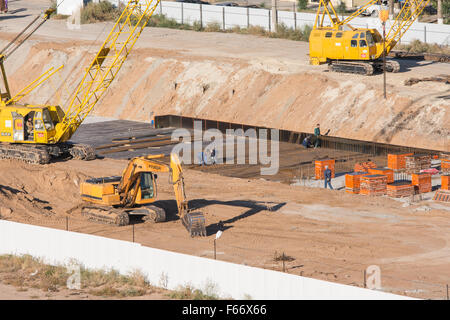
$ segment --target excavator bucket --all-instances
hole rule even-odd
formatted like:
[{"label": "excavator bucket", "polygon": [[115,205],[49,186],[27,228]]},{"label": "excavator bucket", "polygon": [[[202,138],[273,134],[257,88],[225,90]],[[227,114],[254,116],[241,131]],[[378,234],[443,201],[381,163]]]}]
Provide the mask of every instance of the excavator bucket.
[{"label": "excavator bucket", "polygon": [[190,233],[191,237],[200,236],[206,236],[205,218],[202,212],[187,212],[181,219],[183,224],[188,231]]}]

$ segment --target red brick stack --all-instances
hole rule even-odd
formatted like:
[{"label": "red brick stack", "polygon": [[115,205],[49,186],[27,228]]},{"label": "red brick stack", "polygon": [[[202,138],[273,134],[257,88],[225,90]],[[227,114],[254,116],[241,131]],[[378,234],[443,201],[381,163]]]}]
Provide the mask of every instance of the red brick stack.
[{"label": "red brick stack", "polygon": [[346,192],[348,193],[355,194],[359,194],[360,192],[360,180],[362,176],[367,175],[364,173],[358,172],[354,172],[352,173],[346,174],[345,179]]},{"label": "red brick stack", "polygon": [[370,161],[366,162],[356,163],[354,167],[354,171],[357,172],[365,172],[367,173],[369,169],[378,167],[376,165],[376,164]]},{"label": "red brick stack", "polygon": [[387,176],[387,183],[393,183],[394,181],[394,173],[393,169],[385,168],[372,168],[368,170],[369,175],[370,174],[374,174],[385,175]]},{"label": "red brick stack", "polygon": [[375,174],[376,175],[366,175],[362,177],[361,176],[360,189],[360,194],[377,196],[386,194],[387,190],[387,177],[388,176]]},{"label": "red brick stack", "polygon": [[395,198],[406,197],[410,196],[414,194],[414,187],[410,182],[404,181],[399,181],[387,185],[387,195]]},{"label": "red brick stack", "polygon": [[406,159],[404,159],[408,156],[412,156],[414,154],[412,153],[400,153],[396,154],[388,154],[388,168],[395,170],[401,170],[406,168]]},{"label": "red brick stack", "polygon": [[412,183],[415,187],[416,193],[422,193],[431,192],[432,188],[431,179],[431,174],[427,173],[414,173],[412,174],[411,175]]},{"label": "red brick stack", "polygon": [[409,173],[416,173],[421,171],[419,170],[427,169],[431,167],[431,157],[430,155],[416,154],[417,155],[407,156],[405,158],[406,172]]}]

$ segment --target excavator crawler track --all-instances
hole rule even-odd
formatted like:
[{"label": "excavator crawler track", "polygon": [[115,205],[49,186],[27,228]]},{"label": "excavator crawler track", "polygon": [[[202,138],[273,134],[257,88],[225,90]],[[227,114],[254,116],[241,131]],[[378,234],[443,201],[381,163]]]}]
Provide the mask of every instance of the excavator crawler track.
[{"label": "excavator crawler track", "polygon": [[141,215],[143,216],[142,220],[146,222],[150,222],[157,223],[166,221],[166,213],[164,209],[153,205],[147,205],[128,211],[128,214],[135,215]]},{"label": "excavator crawler track", "polygon": [[184,215],[181,219],[183,224],[192,237],[201,236],[206,236],[205,218],[202,212],[189,212]]},{"label": "excavator crawler track", "polygon": [[84,144],[75,144],[70,147],[69,152],[71,156],[75,159],[81,160],[85,160],[87,161],[96,159],[96,155],[95,150],[92,146]]},{"label": "excavator crawler track", "polygon": [[350,62],[336,61],[331,62],[328,67],[330,71],[334,72],[349,73],[365,75],[373,75],[374,71],[374,67],[371,63],[361,62]]},{"label": "excavator crawler track", "polygon": [[40,148],[32,145],[12,144],[0,144],[0,159],[14,159],[23,161],[28,163],[37,164],[46,164],[50,162],[51,158],[48,152],[45,148]]},{"label": "excavator crawler track", "polygon": [[86,206],[86,205],[81,208],[81,215],[92,221],[105,224],[110,224],[118,226],[122,226],[129,225],[129,217],[127,213],[122,210],[109,207],[93,206]]}]

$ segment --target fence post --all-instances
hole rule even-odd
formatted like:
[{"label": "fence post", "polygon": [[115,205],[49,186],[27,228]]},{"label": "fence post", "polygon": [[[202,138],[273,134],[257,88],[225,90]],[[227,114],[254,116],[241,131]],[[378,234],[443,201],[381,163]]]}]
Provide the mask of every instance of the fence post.
[{"label": "fence post", "polygon": [[246,13],[247,11],[247,29],[249,29],[250,25],[250,18],[248,17],[250,17],[249,13],[249,9],[247,6],[246,10],[247,8]]},{"label": "fence post", "polygon": [[162,1],[159,2],[160,10],[160,15],[162,15]]},{"label": "fence post", "polygon": [[184,24],[184,9],[183,2],[181,2],[181,24]]},{"label": "fence post", "polygon": [[269,9],[268,14],[268,27],[270,33],[271,31],[271,12]]},{"label": "fence post", "polygon": [[426,35],[427,37],[426,25],[424,25],[424,42],[427,43],[427,38]]},{"label": "fence post", "polygon": [[[294,30],[298,29],[297,28],[297,19],[295,9],[293,13],[294,15]],[[295,7],[295,2],[294,4],[294,9]]]},{"label": "fence post", "polygon": [[200,27],[202,30],[203,26],[203,21],[202,8],[202,4],[200,4]]},{"label": "fence post", "polygon": [[222,20],[223,27],[224,32],[225,30],[225,6],[223,6],[222,9],[222,19],[223,21]]}]

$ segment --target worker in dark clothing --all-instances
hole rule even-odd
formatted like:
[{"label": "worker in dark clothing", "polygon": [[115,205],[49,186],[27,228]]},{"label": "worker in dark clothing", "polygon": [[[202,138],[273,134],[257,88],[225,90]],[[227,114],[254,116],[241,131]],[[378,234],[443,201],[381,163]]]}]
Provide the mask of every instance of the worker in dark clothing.
[{"label": "worker in dark clothing", "polygon": [[315,141],[315,145],[314,147],[316,148],[320,146],[319,135],[320,137],[320,124],[317,124],[316,128],[314,130]]},{"label": "worker in dark clothing", "polygon": [[313,136],[309,135],[307,136],[306,136],[302,143],[303,147],[305,148],[309,148],[313,146],[311,141],[311,137]]},{"label": "worker in dark clothing", "polygon": [[332,173],[328,166],[325,166],[324,177],[324,187],[326,190],[327,186],[328,185],[333,191],[333,188],[331,184]]}]

